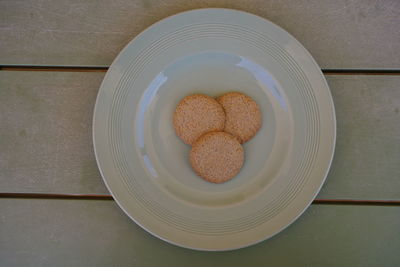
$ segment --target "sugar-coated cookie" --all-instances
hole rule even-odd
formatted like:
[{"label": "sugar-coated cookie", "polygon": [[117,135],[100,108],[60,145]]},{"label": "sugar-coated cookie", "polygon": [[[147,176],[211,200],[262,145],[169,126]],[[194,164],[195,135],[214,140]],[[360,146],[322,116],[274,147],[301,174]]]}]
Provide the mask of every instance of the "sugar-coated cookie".
[{"label": "sugar-coated cookie", "polygon": [[184,143],[191,145],[202,135],[208,132],[215,131],[221,131],[224,129],[225,119],[225,113],[221,105],[213,98],[206,95],[198,94],[194,94],[183,98],[179,103],[176,108],[173,119],[173,124],[177,135],[182,139]]},{"label": "sugar-coated cookie", "polygon": [[262,117],[260,109],[257,103],[253,99],[246,95],[241,93],[235,92],[231,92],[223,95],[217,98],[217,101],[221,104],[224,109],[226,118],[225,124],[224,131],[231,134],[235,136],[239,139],[240,143],[244,143],[251,139],[257,132],[261,128],[262,122]]},{"label": "sugar-coated cookie", "polygon": [[190,163],[195,172],[201,177],[207,181],[214,183],[222,183],[231,179],[239,173],[244,161],[244,150],[237,138],[225,132],[211,132],[201,136],[197,141],[193,143],[190,153]]}]

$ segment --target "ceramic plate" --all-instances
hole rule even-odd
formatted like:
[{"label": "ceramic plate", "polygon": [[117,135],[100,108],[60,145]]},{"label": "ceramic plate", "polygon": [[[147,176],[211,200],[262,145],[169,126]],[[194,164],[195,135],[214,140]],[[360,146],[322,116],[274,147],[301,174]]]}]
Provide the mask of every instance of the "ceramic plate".
[{"label": "ceramic plate", "polygon": [[[95,107],[93,129],[94,145],[97,161],[106,185],[117,202],[130,218],[150,233],[168,242],[184,247],[201,250],[229,250],[244,247],[262,241],[281,231],[302,214],[312,201],[323,184],[333,156],[335,141],[335,116],[333,103],[328,86],[317,64],[301,44],[287,32],[265,19],[243,12],[225,9],[201,9],[178,14],[160,21],[143,32],[130,42],[113,62],[102,83]],[[229,91],[243,92],[256,100],[261,108],[263,116],[263,127],[252,140],[245,144],[245,162],[241,171],[234,179],[222,184],[208,183],[194,174],[188,160],[189,146],[185,145],[174,133],[172,118],[177,103],[185,96],[199,92],[215,97]]]}]

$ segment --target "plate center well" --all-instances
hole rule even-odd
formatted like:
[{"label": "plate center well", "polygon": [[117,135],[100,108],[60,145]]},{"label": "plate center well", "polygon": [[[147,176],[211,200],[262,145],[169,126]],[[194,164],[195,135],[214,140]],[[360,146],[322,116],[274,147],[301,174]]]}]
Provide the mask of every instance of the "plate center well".
[{"label": "plate center well", "polygon": [[[271,184],[279,171],[288,152],[292,133],[290,123],[287,99],[280,85],[270,72],[254,62],[241,56],[214,51],[189,55],[170,64],[149,83],[141,98],[134,126],[135,141],[141,158],[153,183],[178,199],[197,205],[206,206],[222,206],[236,204],[256,195]],[[175,134],[172,121],[175,108],[179,101],[185,96],[197,93],[217,97],[229,91],[236,91],[244,93],[253,98],[261,108],[263,119],[262,127],[255,137],[244,145],[245,153],[245,162],[239,174],[231,180],[222,184],[213,184],[205,181],[196,175],[191,168],[189,161],[190,146],[184,144]]]}]

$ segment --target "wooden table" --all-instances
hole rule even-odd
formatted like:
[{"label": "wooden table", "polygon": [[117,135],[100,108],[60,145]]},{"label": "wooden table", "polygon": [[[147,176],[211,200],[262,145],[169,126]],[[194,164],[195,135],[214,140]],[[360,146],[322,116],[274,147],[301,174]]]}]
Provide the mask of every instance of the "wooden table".
[{"label": "wooden table", "polygon": [[[48,0],[0,0],[0,266],[358,266],[400,266],[400,2],[396,0],[313,1],[215,0],[190,1],[178,0],[118,0],[114,1]],[[91,135],[92,112],[99,86],[109,65],[126,43],[152,23],[178,12],[202,7],[223,7],[244,10],[266,18],[279,25],[295,36],[311,53],[323,69],[330,87],[336,108],[338,128],[336,153],[330,173],[324,186],[313,205],[290,227],[271,239],[254,246],[236,251],[212,253],[194,251],[173,246],[150,235],[130,220],[113,201],[103,183],[94,159]]]}]

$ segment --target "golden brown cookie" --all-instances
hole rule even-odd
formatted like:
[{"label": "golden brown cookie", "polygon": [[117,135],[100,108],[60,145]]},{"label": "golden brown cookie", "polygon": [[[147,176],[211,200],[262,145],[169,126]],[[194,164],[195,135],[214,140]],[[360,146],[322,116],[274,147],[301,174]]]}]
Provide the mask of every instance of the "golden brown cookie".
[{"label": "golden brown cookie", "polygon": [[253,99],[246,95],[241,93],[235,92],[231,92],[221,96],[216,99],[223,107],[225,111],[226,117],[225,126],[224,131],[233,135],[237,137],[242,144],[246,142],[252,138],[257,132],[261,128],[262,122],[262,117],[260,109],[257,103]]},{"label": "golden brown cookie", "polygon": [[225,114],[221,105],[214,99],[206,95],[198,94],[194,94],[183,98],[176,107],[175,113],[173,118],[173,122],[176,133],[183,141],[185,143],[190,145],[202,135],[208,132],[215,131],[221,131],[224,129],[225,119]]},{"label": "golden brown cookie", "polygon": [[190,162],[192,167],[198,175],[207,181],[214,183],[222,183],[229,180],[238,174],[244,162],[244,150],[237,138],[225,132],[212,132],[203,135],[193,144],[190,153]]}]

